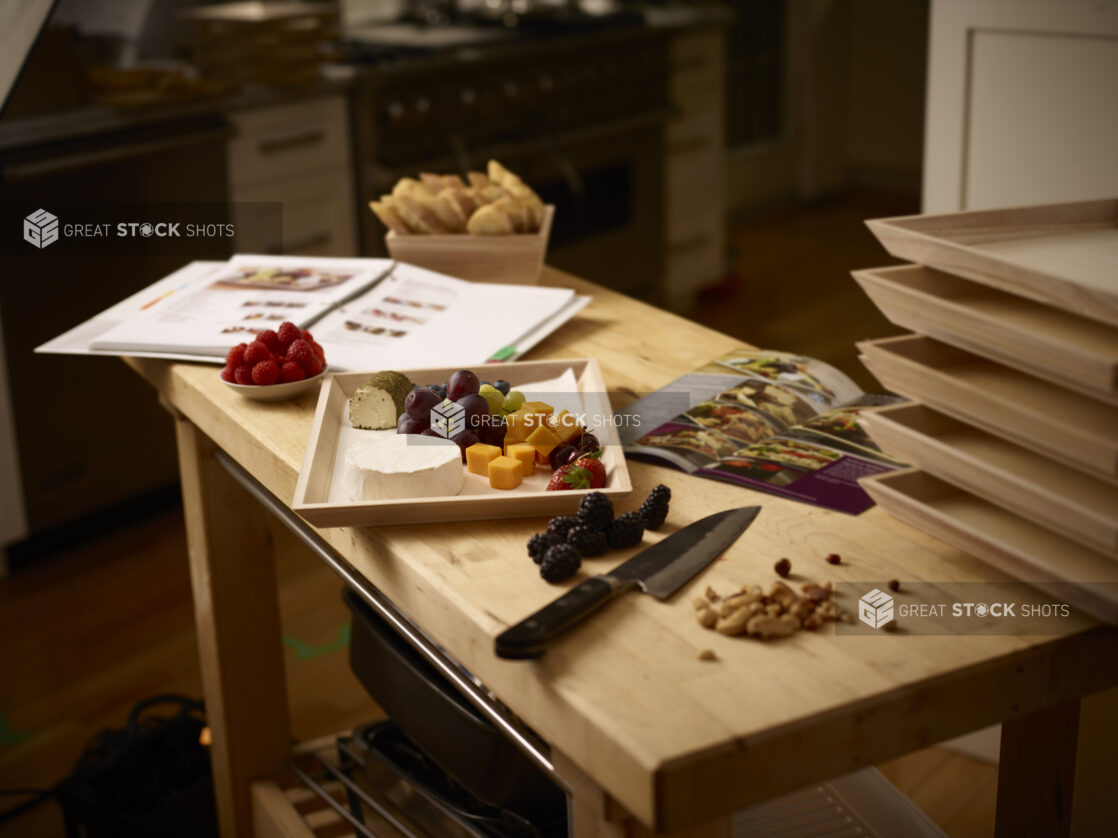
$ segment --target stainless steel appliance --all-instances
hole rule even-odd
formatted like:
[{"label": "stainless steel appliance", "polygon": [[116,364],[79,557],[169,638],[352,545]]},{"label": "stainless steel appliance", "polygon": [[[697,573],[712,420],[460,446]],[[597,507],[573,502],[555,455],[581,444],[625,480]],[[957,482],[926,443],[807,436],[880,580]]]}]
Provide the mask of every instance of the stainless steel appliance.
[{"label": "stainless steel appliance", "polygon": [[[484,39],[484,20],[471,19],[466,29],[477,46],[446,48],[464,30],[451,27],[417,28],[407,44],[376,36],[377,26],[350,34],[353,54],[376,65],[376,71],[366,75],[356,96],[356,148],[360,162],[362,198],[367,202],[390,190],[397,179],[420,171],[464,173],[495,157],[520,175],[557,208],[547,262],[625,292],[654,294],[662,274],[663,176],[663,124],[668,115],[666,37],[624,16],[526,18],[515,30],[496,29],[493,42]],[[383,254],[383,227],[367,212],[363,217],[364,251]],[[429,45],[422,42],[422,32],[431,32]]]}]

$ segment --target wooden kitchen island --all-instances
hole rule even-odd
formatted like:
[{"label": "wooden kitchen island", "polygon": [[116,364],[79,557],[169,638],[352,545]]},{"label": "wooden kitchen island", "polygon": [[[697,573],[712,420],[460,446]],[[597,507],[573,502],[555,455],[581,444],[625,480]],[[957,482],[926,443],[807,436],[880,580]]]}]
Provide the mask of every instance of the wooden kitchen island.
[{"label": "wooden kitchen island", "polygon": [[[575,836],[729,835],[730,813],[783,793],[995,723],[1004,721],[998,819],[998,835],[1102,835],[1107,795],[1118,768],[1113,707],[1118,675],[1118,640],[1111,630],[1077,624],[1060,637],[906,635],[903,630],[863,637],[836,634],[833,626],[770,643],[705,631],[692,616],[691,598],[710,585],[722,591],[748,582],[769,585],[776,559],[788,556],[797,574],[819,580],[998,580],[1006,578],[976,560],[887,516],[877,507],[857,517],[836,513],[630,460],[634,494],[620,509],[634,508],[656,482],[673,490],[668,524],[644,543],[716,510],[750,504],[764,506],[757,521],[723,557],[666,603],[636,594],[619,599],[555,643],[539,661],[507,661],[494,656],[494,637],[556,596],[562,586],[544,584],[524,550],[528,536],[545,526],[541,518],[318,531],[317,538],[476,677],[546,743],[551,764],[570,790]],[[253,817],[267,818],[252,780],[282,775],[291,749],[278,609],[265,508],[219,460],[230,459],[282,505],[290,505],[312,422],[317,390],[290,402],[249,402],[223,385],[214,366],[130,358],[129,363],[154,386],[176,421],[197,629],[222,835],[251,835]],[[595,295],[592,305],[532,352],[531,359],[597,357],[610,390],[620,395],[646,393],[740,344],[729,337],[556,271],[546,270],[543,282]],[[635,551],[584,561],[582,574],[606,571]],[[697,658],[706,647],[717,653],[715,662]],[[826,564],[828,553],[842,554],[842,565]],[[297,835],[271,823],[269,834]]]}]

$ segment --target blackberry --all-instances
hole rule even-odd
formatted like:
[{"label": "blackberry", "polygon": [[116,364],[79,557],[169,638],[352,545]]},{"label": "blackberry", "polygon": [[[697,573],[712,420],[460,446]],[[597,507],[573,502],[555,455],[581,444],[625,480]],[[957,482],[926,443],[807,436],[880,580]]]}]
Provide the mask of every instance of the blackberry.
[{"label": "blackberry", "polygon": [[579,568],[581,564],[581,556],[576,548],[568,544],[559,544],[548,548],[540,564],[540,573],[542,578],[551,583],[561,582],[574,574]]},{"label": "blackberry", "polygon": [[567,544],[576,548],[583,557],[595,557],[603,554],[608,546],[606,531],[589,528],[583,525],[572,527],[567,536]]},{"label": "blackberry", "polygon": [[617,517],[612,523],[609,533],[609,549],[625,549],[636,545],[642,541],[645,526],[642,516],[635,512],[630,512]]},{"label": "blackberry", "polygon": [[671,494],[671,490],[662,484],[658,484],[650,493],[646,500],[642,503],[639,513],[643,520],[646,528],[652,530],[658,529],[665,521],[668,511]]},{"label": "blackberry", "polygon": [[538,565],[541,561],[548,548],[561,542],[550,532],[548,533],[538,533],[531,536],[527,545],[528,554]]},{"label": "blackberry", "polygon": [[561,515],[553,518],[548,522],[547,533],[555,537],[557,543],[566,541],[569,531],[578,524],[578,520],[572,516]]},{"label": "blackberry", "polygon": [[613,505],[609,498],[600,492],[592,492],[581,499],[578,509],[577,517],[580,525],[595,530],[605,533],[613,519]]}]

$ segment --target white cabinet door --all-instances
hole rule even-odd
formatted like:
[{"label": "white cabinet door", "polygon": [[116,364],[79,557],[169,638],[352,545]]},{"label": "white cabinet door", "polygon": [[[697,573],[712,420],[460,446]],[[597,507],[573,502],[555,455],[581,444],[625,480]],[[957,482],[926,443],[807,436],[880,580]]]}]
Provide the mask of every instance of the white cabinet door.
[{"label": "white cabinet door", "polygon": [[1118,3],[1084,0],[933,0],[930,37],[923,210],[932,213],[1077,200],[1118,195]]}]

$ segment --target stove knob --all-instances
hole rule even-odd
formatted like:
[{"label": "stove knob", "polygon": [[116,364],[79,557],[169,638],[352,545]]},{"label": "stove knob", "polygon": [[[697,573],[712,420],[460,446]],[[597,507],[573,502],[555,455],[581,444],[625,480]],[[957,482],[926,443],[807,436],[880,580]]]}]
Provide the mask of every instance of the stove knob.
[{"label": "stove knob", "polygon": [[519,88],[516,82],[509,80],[504,83],[503,88],[504,95],[507,100],[512,100],[516,99],[519,93]]},{"label": "stove knob", "polygon": [[398,123],[403,120],[405,109],[402,103],[397,101],[393,101],[388,104],[386,109],[388,116],[393,123]]},{"label": "stove knob", "polygon": [[551,93],[554,89],[554,82],[550,75],[544,75],[539,78],[538,85],[540,90],[545,93]]},{"label": "stove knob", "polygon": [[471,108],[475,106],[477,101],[477,92],[472,88],[467,87],[462,89],[460,93],[460,101],[465,108]]},{"label": "stove knob", "polygon": [[421,116],[425,116],[430,110],[431,104],[429,99],[425,97],[419,97],[415,103],[415,109]]}]

